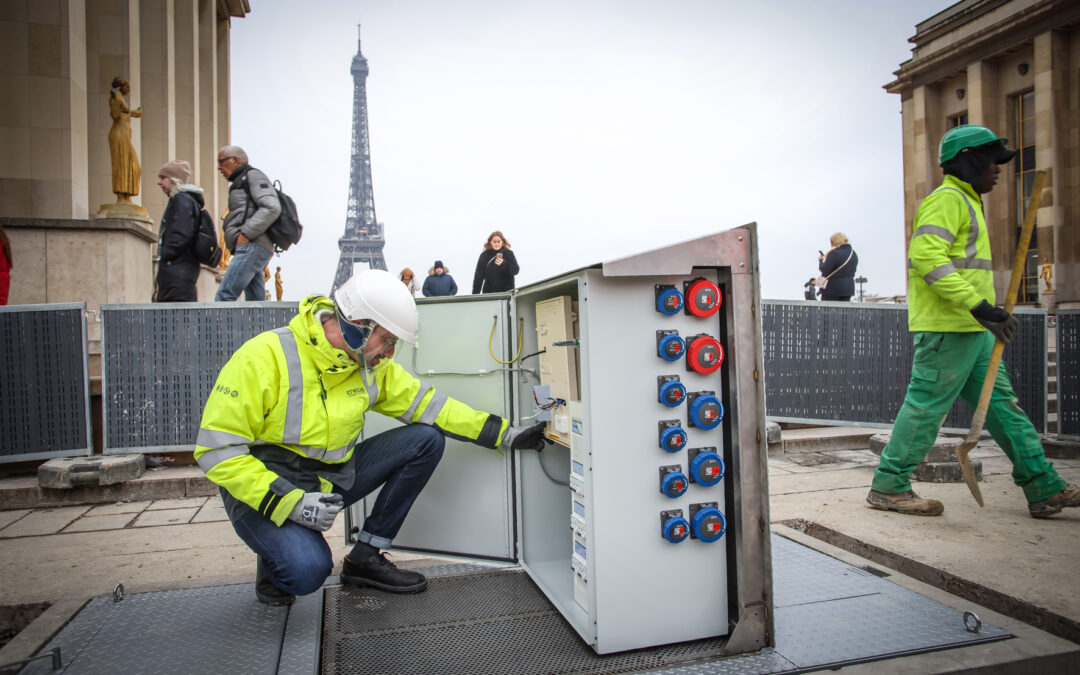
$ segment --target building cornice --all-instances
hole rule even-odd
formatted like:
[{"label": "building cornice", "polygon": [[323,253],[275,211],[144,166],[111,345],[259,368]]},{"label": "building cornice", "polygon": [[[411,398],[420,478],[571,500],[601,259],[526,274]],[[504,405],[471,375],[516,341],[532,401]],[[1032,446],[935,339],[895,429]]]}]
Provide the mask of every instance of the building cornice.
[{"label": "building cornice", "polygon": [[[900,69],[894,72],[896,79],[882,87],[889,93],[900,94],[911,88],[936,81],[949,74],[963,69],[967,64],[987,58],[1049,30],[1065,27],[1080,22],[1080,4],[1073,0],[1045,0],[1040,3],[1024,9],[1006,17],[1002,20],[927,56],[914,58],[902,63]],[[966,14],[957,15],[957,21],[945,21],[930,28],[939,37],[971,20],[973,16]],[[985,11],[998,7],[1001,3],[978,6]],[[922,36],[918,35],[911,41],[922,42]]]}]

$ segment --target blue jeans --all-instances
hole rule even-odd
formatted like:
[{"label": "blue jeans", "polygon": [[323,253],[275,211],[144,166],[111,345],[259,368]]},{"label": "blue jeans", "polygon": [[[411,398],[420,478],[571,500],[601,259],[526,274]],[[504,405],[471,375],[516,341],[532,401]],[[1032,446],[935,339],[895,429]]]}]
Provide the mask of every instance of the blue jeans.
[{"label": "blue jeans", "polygon": [[264,271],[273,254],[258,244],[252,242],[247,244],[237,244],[228,266],[227,270],[215,297],[215,301],[235,301],[242,291],[247,301],[266,301],[265,291]]},{"label": "blue jeans", "polygon": [[[347,491],[335,486],[334,492],[342,495],[346,506],[352,505],[382,485],[382,489],[359,535],[359,540],[379,548],[389,548],[417,497],[425,486],[443,454],[446,439],[438,429],[424,424],[413,424],[379,434],[360,443],[354,450],[355,482]],[[319,589],[332,570],[333,563],[331,551],[322,534],[288,520],[280,527],[250,507],[235,499],[222,487],[220,491],[235,530],[242,540],[263,560],[264,570],[278,588],[297,595],[309,594]]]}]

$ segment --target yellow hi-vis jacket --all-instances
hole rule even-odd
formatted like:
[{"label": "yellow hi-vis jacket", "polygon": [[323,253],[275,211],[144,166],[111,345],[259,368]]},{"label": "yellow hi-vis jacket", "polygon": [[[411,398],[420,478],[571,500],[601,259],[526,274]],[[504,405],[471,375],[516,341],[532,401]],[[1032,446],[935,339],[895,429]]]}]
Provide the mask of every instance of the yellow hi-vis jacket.
[{"label": "yellow hi-vis jacket", "polygon": [[910,331],[973,332],[985,330],[969,312],[983,300],[995,305],[990,245],[980,197],[969,184],[948,174],[942,184],[922,201],[915,216],[908,260],[908,285],[909,297],[908,320]]},{"label": "yellow hi-vis jacket", "polygon": [[262,333],[243,344],[223,367],[205,406],[193,456],[209,479],[280,527],[305,492],[332,491],[332,484],[348,490],[356,478],[351,459],[369,409],[405,422],[434,425],[449,436],[491,448],[497,447],[510,421],[497,416],[475,410],[423,384],[391,359],[384,359],[364,376],[361,369],[345,352],[329,345],[316,312],[335,306],[329,298],[312,295],[300,303],[299,312],[286,327]]}]

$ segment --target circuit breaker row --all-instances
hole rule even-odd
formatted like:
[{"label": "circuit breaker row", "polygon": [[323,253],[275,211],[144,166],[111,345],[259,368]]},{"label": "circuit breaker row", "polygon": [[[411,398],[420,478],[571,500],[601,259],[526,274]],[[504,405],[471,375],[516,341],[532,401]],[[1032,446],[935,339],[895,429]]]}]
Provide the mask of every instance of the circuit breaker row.
[{"label": "circuit breaker row", "polygon": [[[674,456],[686,449],[687,471],[678,463],[659,466],[659,492],[671,500],[684,496],[692,485],[718,490],[725,473],[724,463],[716,445],[688,448],[688,428],[710,431],[717,429],[724,419],[724,408],[715,390],[704,389],[688,391],[679,374],[662,374],[657,377],[657,401],[671,413],[685,409],[687,422],[684,427],[681,419],[663,419],[658,421],[658,445],[664,451]],[[724,348],[717,338],[703,331],[682,337],[676,329],[663,328],[656,330],[656,349],[658,358],[667,363],[684,362],[686,373],[692,377],[714,375],[724,363]],[[666,541],[676,544],[690,537],[707,543],[719,540],[726,530],[726,522],[717,500],[690,503],[686,515],[680,507],[660,511],[660,534]],[[716,315],[722,305],[722,294],[717,284],[705,278],[696,278],[683,283],[681,290],[673,285],[656,285],[655,290],[655,309],[664,317],[684,315],[698,319],[707,319]],[[700,493],[707,499],[710,493]]]}]

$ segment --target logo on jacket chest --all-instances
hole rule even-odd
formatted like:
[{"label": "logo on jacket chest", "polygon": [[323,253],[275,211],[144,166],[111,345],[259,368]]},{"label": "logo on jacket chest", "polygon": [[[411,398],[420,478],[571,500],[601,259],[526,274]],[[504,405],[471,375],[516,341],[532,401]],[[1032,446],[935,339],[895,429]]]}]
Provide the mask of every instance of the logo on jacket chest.
[{"label": "logo on jacket chest", "polygon": [[362,394],[365,390],[360,387],[356,387],[347,390],[346,393],[349,396],[356,396]]}]

